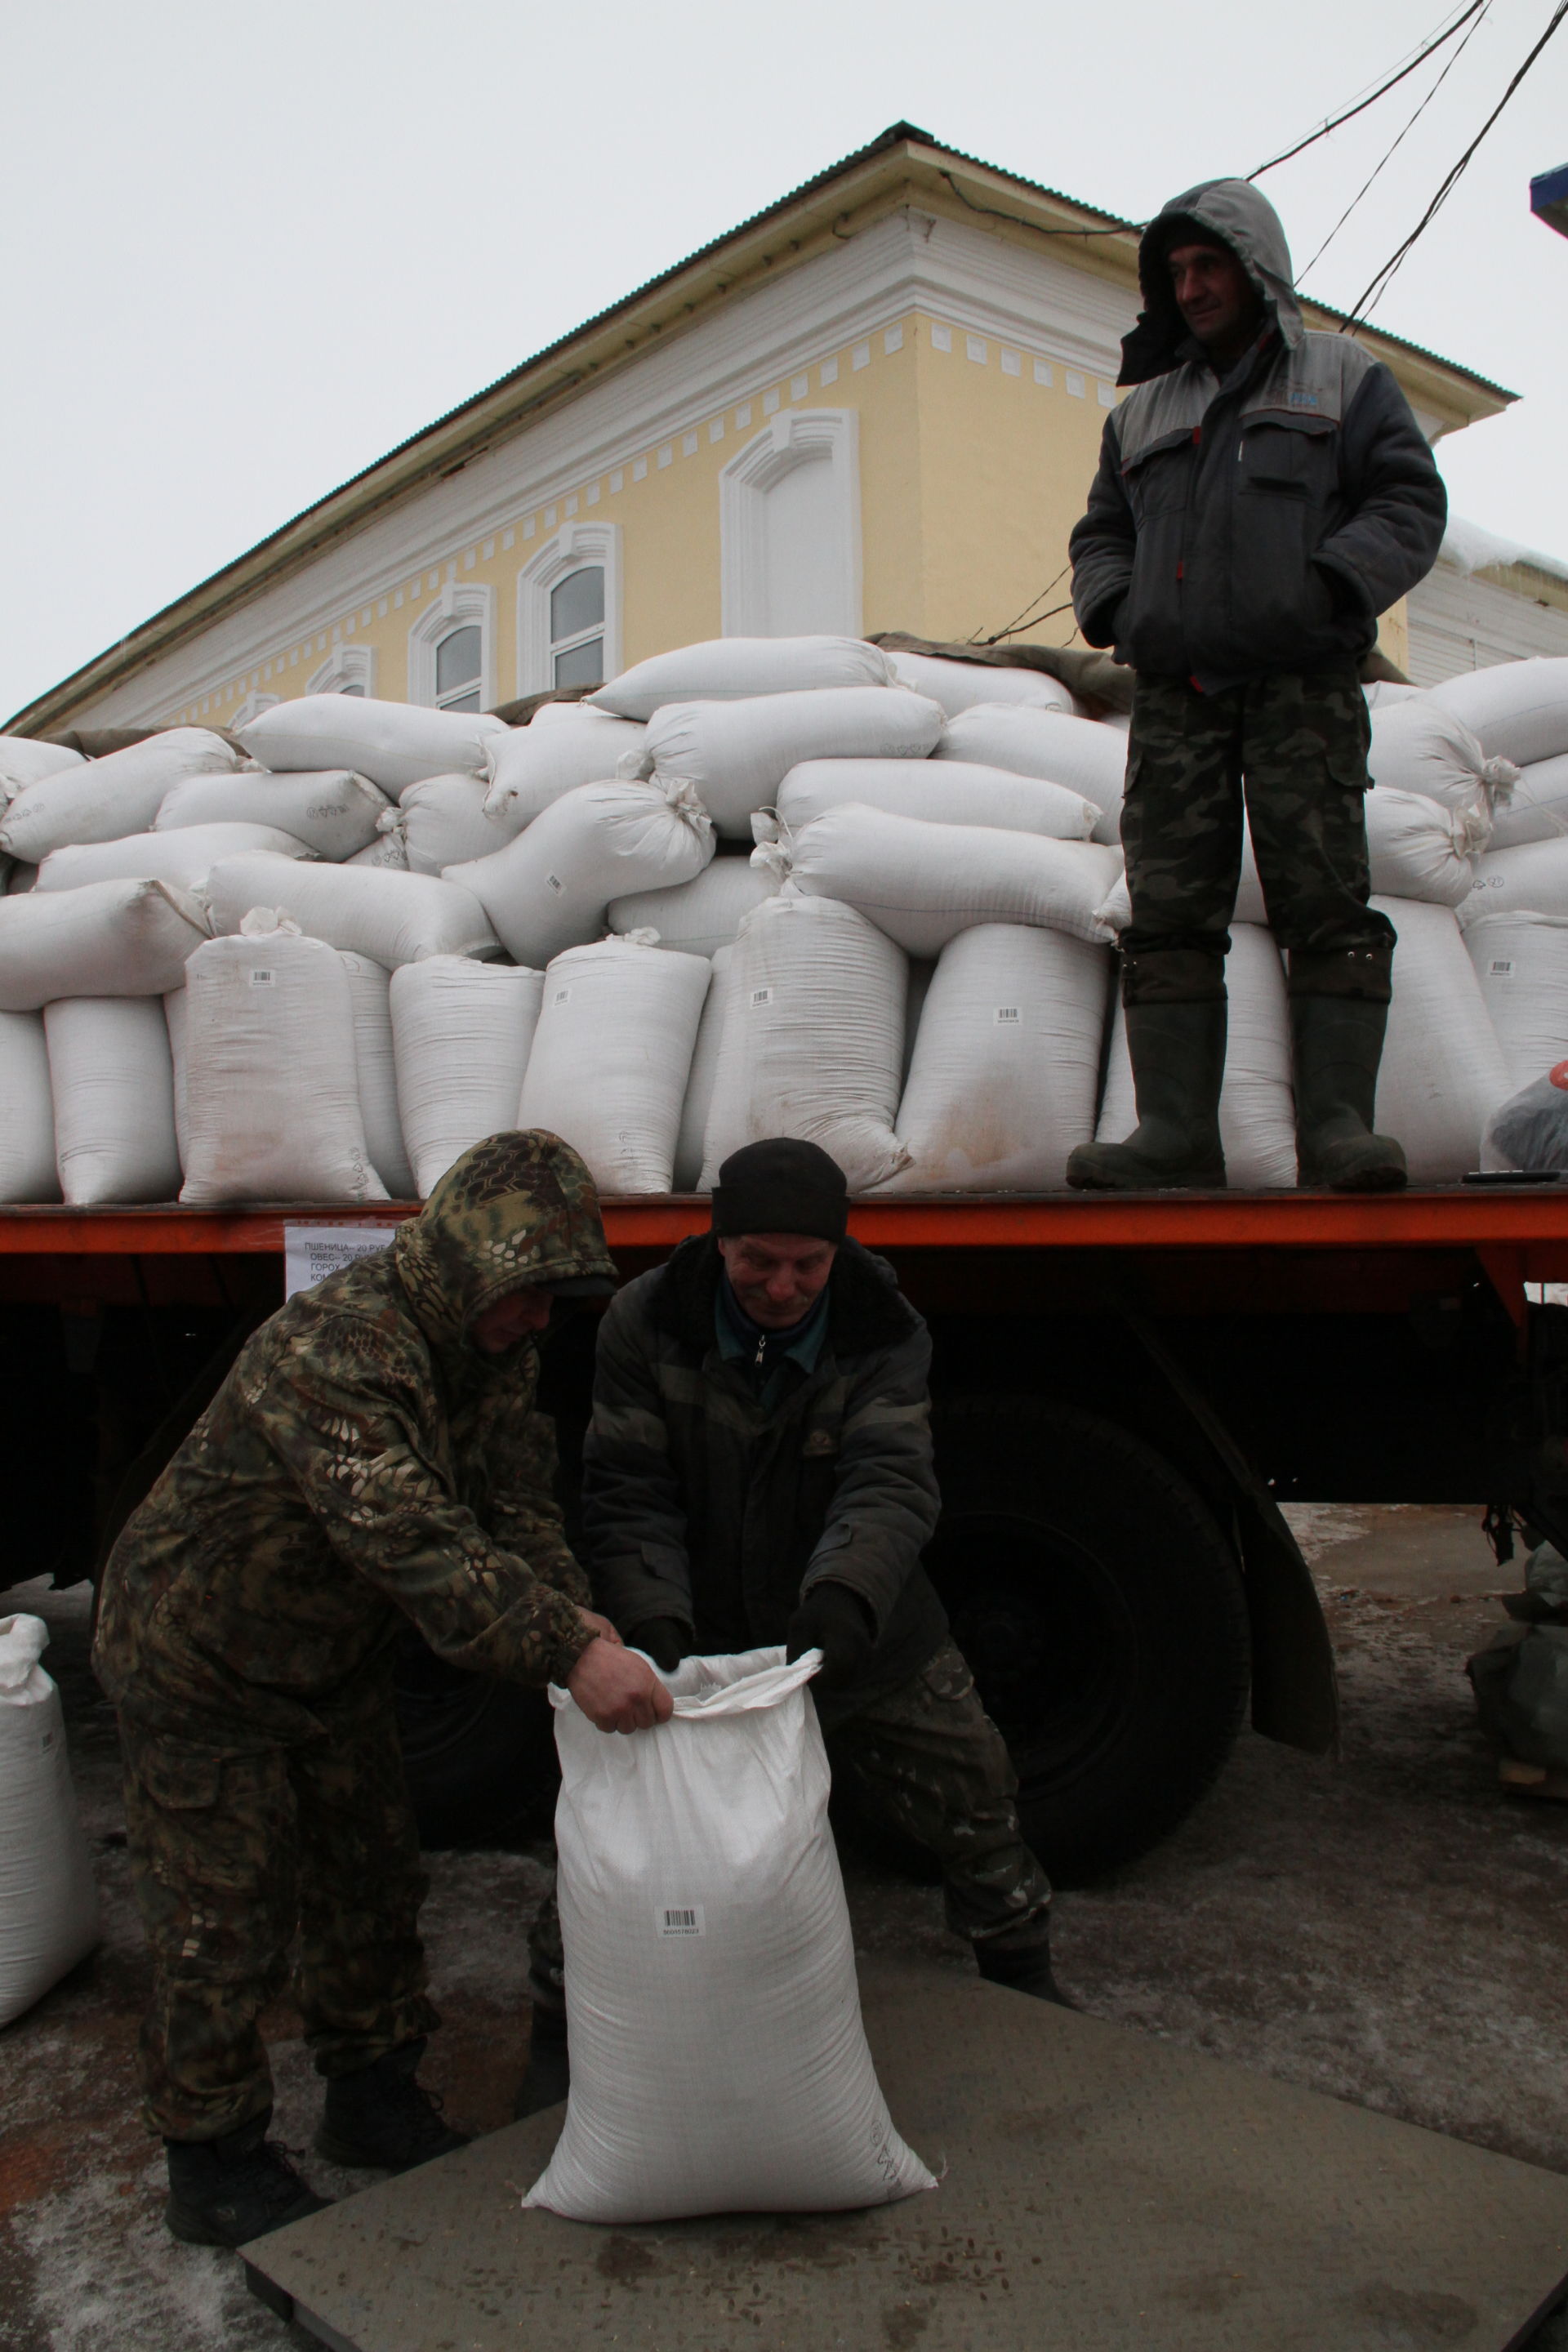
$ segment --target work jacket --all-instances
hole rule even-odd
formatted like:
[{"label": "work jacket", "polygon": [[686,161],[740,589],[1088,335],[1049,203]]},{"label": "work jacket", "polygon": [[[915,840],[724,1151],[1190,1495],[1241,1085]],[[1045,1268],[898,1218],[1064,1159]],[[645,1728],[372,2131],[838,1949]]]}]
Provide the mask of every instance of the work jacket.
[{"label": "work jacket", "polygon": [[852,1242],[841,1244],[829,1281],[826,1332],[810,1367],[786,1357],[758,1395],[745,1360],[725,1350],[715,1312],[721,1262],[712,1237],[683,1243],[666,1265],[632,1281],[615,1299],[600,1328],[593,1412],[584,1452],[584,1541],[597,1604],[625,1633],[653,1617],[678,1620],[699,1652],[723,1652],[781,1643],[803,1591],[825,1579],[848,1585],[867,1604],[877,1643],[858,1685],[826,1704],[828,1712],[852,1712],[858,1694],[907,1681],[945,1638],[946,1616],[920,1560],[940,1511],[929,1426],[930,1337],[885,1263]]},{"label": "work jacket", "polygon": [[467,1337],[475,1314],[521,1282],[613,1276],[592,1181],[577,1155],[551,1135],[510,1133],[467,1152],[391,1244],[294,1297],[247,1342],[216,1398],[121,1533],[106,1569],[93,1662],[115,1705],[202,1747],[227,1750],[320,1736],[318,1715],[388,1651],[410,1621],[437,1653],[465,1668],[537,1685],[566,1674],[588,1641],[578,1612],[588,1585],[565,1540],[555,1498],[553,1424],[533,1410],[539,1357],[531,1340],[490,1357]]},{"label": "work jacket", "polygon": [[[1307,671],[1353,663],[1374,644],[1379,615],[1424,578],[1436,558],[1447,518],[1446,491],[1410,407],[1390,371],[1350,336],[1307,331],[1291,288],[1289,254],[1274,208],[1247,183],[1220,180],[1173,198],[1143,235],[1139,261],[1146,309],[1125,342],[1121,381],[1138,387],[1107,417],[1089,509],[1070,537],[1074,608],[1084,638],[1144,674],[1187,677],[1206,692],[1279,671]],[[1179,317],[1165,261],[1171,247],[1202,236],[1234,251],[1262,298],[1266,320],[1258,343],[1219,381]]]}]

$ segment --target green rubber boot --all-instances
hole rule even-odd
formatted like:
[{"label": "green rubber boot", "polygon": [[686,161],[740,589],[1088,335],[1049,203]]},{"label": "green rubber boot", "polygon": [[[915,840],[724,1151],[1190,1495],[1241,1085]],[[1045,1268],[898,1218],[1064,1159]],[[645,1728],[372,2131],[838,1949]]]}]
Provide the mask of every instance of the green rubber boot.
[{"label": "green rubber boot", "polygon": [[1376,1084],[1387,1017],[1387,1003],[1344,996],[1291,996],[1299,1181],[1302,1187],[1321,1186],[1345,1192],[1382,1192],[1405,1188],[1408,1179],[1405,1153],[1397,1141],[1373,1132]]},{"label": "green rubber boot", "polygon": [[1227,1002],[1221,995],[1198,1001],[1136,1003],[1125,1007],[1128,1045],[1134,1077],[1139,1122],[1132,1135],[1121,1143],[1091,1143],[1075,1148],[1068,1161],[1067,1181],[1073,1189],[1117,1191],[1170,1188],[1224,1189],[1226,1179],[1217,1110],[1226,1059]]}]

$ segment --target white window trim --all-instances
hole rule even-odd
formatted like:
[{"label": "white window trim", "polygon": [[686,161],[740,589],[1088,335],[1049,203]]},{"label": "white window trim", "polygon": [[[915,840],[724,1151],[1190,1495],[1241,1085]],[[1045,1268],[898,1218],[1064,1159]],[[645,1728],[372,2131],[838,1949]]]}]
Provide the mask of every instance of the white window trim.
[{"label": "white window trim", "polygon": [[374,647],[351,646],[340,643],[333,646],[325,662],[311,673],[306,682],[305,692],[310,695],[342,692],[345,687],[357,687],[364,697],[373,698],[375,689],[375,655]]},{"label": "white window trim", "polygon": [[283,698],[267,691],[251,691],[224,723],[232,732],[251,723],[268,709],[278,704]]},{"label": "white window trim", "polygon": [[834,469],[835,526],[831,550],[837,611],[817,625],[825,634],[860,635],[862,597],[861,528],[858,444],[858,412],[852,409],[814,410],[781,410],[723,468],[720,478],[722,633],[727,636],[765,634],[765,511],[767,493],[791,470],[805,463],[826,463]]},{"label": "white window trim", "polygon": [[494,588],[476,583],[463,585],[448,580],[425,607],[408,632],[408,702],[437,708],[437,650],[440,641],[458,626],[476,624],[481,631],[481,663],[479,686],[480,711],[490,709],[498,699],[495,675]]},{"label": "white window trim", "polygon": [[605,592],[604,677],[608,681],[621,670],[621,526],[595,520],[568,522],[545,542],[519,574],[517,582],[517,668],[519,698],[549,689],[553,686],[550,607],[551,592],[571,572],[590,563],[603,566]]}]

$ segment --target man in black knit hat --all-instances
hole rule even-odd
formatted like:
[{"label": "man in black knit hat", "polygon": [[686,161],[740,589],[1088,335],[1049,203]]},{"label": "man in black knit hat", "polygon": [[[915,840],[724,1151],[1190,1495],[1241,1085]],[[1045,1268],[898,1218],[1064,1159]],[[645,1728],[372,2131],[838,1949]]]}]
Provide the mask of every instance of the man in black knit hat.
[{"label": "man in black knit hat", "polygon": [[[951,1928],[972,1940],[984,1976],[1056,2000],[1048,1951],[1049,1882],[1019,1832],[1016,1777],[1001,1737],[984,1713],[921,1559],[939,1517],[930,1426],[928,1332],[886,1263],[847,1237],[847,1185],[838,1165],[815,1144],[780,1138],[750,1145],[724,1161],[712,1201],[712,1230],[618,1292],[599,1330],[594,1410],[584,1450],[584,1549],[598,1605],[634,1646],[668,1671],[685,1656],[786,1643],[790,1657],[820,1646],[825,1663],[812,1687],[838,1761],[852,1769],[874,1803],[941,1862]],[[535,2073],[554,1994],[563,2095],[564,2046],[559,1990],[542,1983],[535,1945]]]}]

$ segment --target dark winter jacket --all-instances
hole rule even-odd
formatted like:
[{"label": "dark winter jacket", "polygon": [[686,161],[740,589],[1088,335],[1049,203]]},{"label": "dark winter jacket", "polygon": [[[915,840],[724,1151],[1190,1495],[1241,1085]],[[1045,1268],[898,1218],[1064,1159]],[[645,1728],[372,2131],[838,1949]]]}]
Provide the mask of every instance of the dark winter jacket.
[{"label": "dark winter jacket", "polygon": [[[852,1242],[842,1244],[830,1277],[826,1334],[809,1370],[787,1359],[759,1400],[746,1363],[723,1353],[714,1318],[721,1260],[710,1235],[685,1243],[667,1264],[622,1289],[600,1327],[593,1415],[584,1452],[584,1541],[597,1605],[625,1632],[655,1616],[678,1619],[703,1653],[780,1643],[803,1590],[823,1579],[848,1584],[867,1603],[879,1636],[859,1690],[886,1687],[909,1679],[945,1637],[946,1617],[920,1561],[939,1514],[929,1420],[930,1337],[885,1263]],[[854,1689],[834,1702],[836,1712],[853,1711]]]},{"label": "dark winter jacket", "polygon": [[[1425,577],[1437,556],[1447,514],[1446,494],[1425,439],[1393,374],[1349,336],[1307,331],[1291,288],[1291,264],[1281,225],[1268,201],[1244,181],[1206,183],[1171,201],[1143,236],[1139,259],[1145,310],[1125,343],[1121,381],[1138,387],[1107,419],[1088,510],[1070,536],[1074,607],[1084,638],[1144,674],[1186,677],[1208,692],[1261,675],[1345,665],[1372,647],[1380,614]],[[1168,278],[1167,251],[1195,235],[1223,243],[1238,257],[1262,298],[1268,322],[1259,343],[1219,383],[1181,319]]]}]

